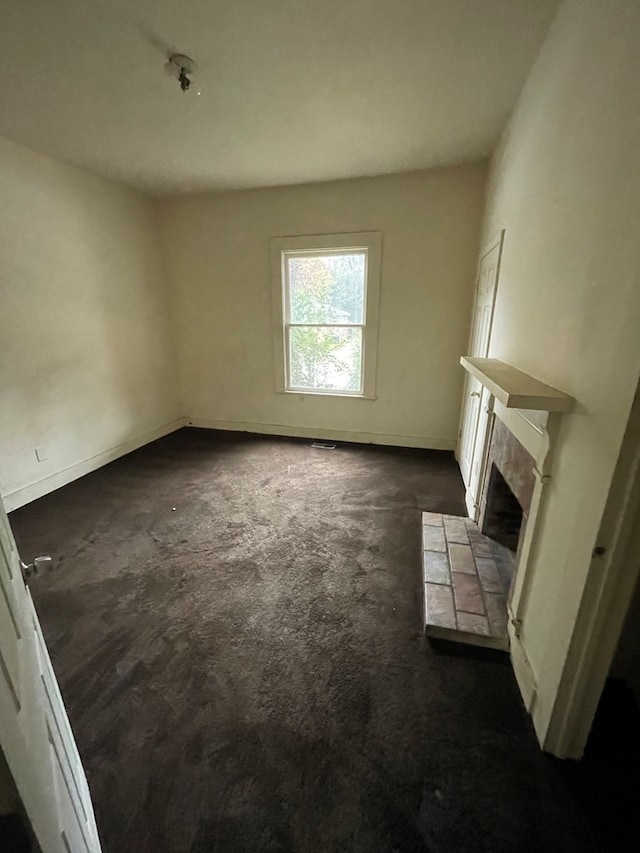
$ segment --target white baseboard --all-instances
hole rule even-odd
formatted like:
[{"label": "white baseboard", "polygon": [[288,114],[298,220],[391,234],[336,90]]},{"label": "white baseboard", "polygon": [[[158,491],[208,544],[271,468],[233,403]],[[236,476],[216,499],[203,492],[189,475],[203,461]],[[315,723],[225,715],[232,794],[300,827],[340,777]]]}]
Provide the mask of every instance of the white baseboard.
[{"label": "white baseboard", "polygon": [[424,437],[363,432],[347,430],[321,428],[268,423],[259,423],[231,420],[222,420],[192,417],[185,420],[186,425],[200,428],[247,432],[300,438],[321,439],[392,446],[442,450],[454,450],[456,443],[456,439],[428,438]]},{"label": "white baseboard", "polygon": [[478,521],[478,510],[477,506],[469,489],[467,488],[465,492],[465,503],[467,508],[468,514],[471,519],[476,522]]},{"label": "white baseboard", "polygon": [[116,446],[67,467],[42,479],[23,486],[2,496],[3,503],[7,512],[14,510],[71,482],[146,444],[185,426],[186,421],[183,417],[135,437]]},{"label": "white baseboard", "polygon": [[510,643],[510,652],[511,662],[519,689],[525,706],[528,712],[532,714],[534,709],[537,693],[537,682],[521,641],[516,635],[513,625],[510,623],[508,627],[508,631]]},{"label": "white baseboard", "polygon": [[278,424],[196,418],[180,418],[175,420],[65,468],[39,480],[2,495],[5,510],[9,512],[43,496],[97,469],[146,444],[185,426],[305,438],[329,439],[338,441],[443,450],[454,450],[456,441],[452,439],[429,438],[414,436],[359,432],[347,430],[322,429],[311,427],[302,427]]}]

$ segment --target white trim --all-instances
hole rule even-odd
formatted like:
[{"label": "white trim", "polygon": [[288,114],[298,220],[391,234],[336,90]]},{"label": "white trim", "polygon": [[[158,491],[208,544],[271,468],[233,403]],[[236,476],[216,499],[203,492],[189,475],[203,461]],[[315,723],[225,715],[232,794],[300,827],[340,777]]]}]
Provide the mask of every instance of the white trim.
[{"label": "white trim", "polygon": [[547,414],[545,427],[541,429],[538,425],[533,424],[519,409],[508,409],[498,400],[494,401],[494,411],[497,416],[518,441],[522,445],[538,464],[542,465],[547,455],[549,448],[549,436],[547,429],[558,415]]},{"label": "white trim", "polygon": [[526,710],[531,714],[534,708],[537,695],[537,686],[536,679],[520,639],[517,635],[515,627],[511,621],[508,627],[508,631],[510,647],[510,655],[512,666],[516,679]]},{"label": "white trim", "polygon": [[65,468],[46,477],[28,484],[2,495],[6,511],[9,512],[43,496],[101,467],[146,444],[164,436],[184,426],[187,422],[183,417],[134,437],[124,442]]},{"label": "white trim", "polygon": [[[381,232],[375,231],[329,234],[275,237],[271,239],[271,273],[275,391],[280,392],[302,394],[306,393],[355,398],[376,399],[376,382],[382,242]],[[295,253],[321,254],[333,250],[366,250],[366,267],[364,324],[348,324],[354,328],[361,328],[363,333],[362,346],[362,393],[325,390],[297,389],[287,388],[287,348],[286,344],[288,320],[283,309],[286,295],[284,260],[286,252]]]},{"label": "white trim", "polygon": [[456,439],[449,439],[364,432],[326,428],[267,423],[246,422],[246,421],[199,418],[186,419],[186,425],[198,428],[237,431],[297,438],[317,438],[360,443],[451,451],[455,449]]},{"label": "white trim", "polygon": [[260,434],[307,438],[320,438],[359,443],[451,451],[455,449],[455,439],[375,433],[280,424],[198,418],[180,418],[92,456],[45,477],[2,495],[6,511],[10,512],[59,488],[145,445],[185,426],[192,426],[200,428],[250,432]]},{"label": "white trim", "polygon": [[[479,505],[475,502],[475,497],[469,488],[466,488],[465,493],[465,504],[469,518],[477,522],[479,515]],[[457,443],[455,450],[457,452],[460,443]]]},{"label": "white trim", "polygon": [[346,398],[357,400],[377,400],[377,395],[369,396],[362,394],[356,394],[352,392],[330,391],[317,390],[311,391],[301,389],[281,390],[277,389],[275,393],[289,395],[299,395],[303,394],[306,396],[326,396]]},{"label": "white trim", "polygon": [[547,412],[559,412],[568,413],[573,410],[575,402],[573,397],[498,359],[481,357],[462,356],[459,361],[465,369],[469,373],[501,402],[506,408],[522,410],[539,410]]},{"label": "white trim", "polygon": [[[471,463],[467,475],[468,482],[464,480],[461,442],[465,419],[469,381],[470,376],[466,375],[463,384],[463,395],[460,410],[457,440],[455,454],[465,486],[465,501],[470,518],[477,522],[479,514],[481,492],[484,479],[484,467],[488,453],[489,427],[492,403],[488,394],[483,390],[479,403],[480,408],[475,427],[474,446],[471,456]],[[488,355],[490,351],[491,339],[504,246],[505,229],[501,229],[498,235],[481,249],[476,266],[473,305],[468,330],[468,339],[467,352],[471,351],[479,296],[480,276],[484,259],[497,247],[498,255],[493,286],[489,325],[484,355]],[[482,458],[478,475],[474,482],[473,466],[476,459],[476,447],[479,435],[481,439],[478,448]],[[482,407],[486,405],[487,409],[483,412]]]},{"label": "white trim", "polygon": [[640,576],[640,528],[637,522],[640,512],[640,383],[635,394],[595,545],[603,550],[603,554],[593,553],[571,639],[550,714],[534,721],[543,748],[561,758],[580,759],[583,753],[601,694],[612,663],[636,584]]}]

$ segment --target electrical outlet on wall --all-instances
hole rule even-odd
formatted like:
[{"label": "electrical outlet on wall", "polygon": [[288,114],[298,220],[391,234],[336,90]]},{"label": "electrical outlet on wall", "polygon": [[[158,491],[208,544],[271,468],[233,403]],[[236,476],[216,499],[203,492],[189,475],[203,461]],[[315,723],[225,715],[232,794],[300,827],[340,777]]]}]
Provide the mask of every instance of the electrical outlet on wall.
[{"label": "electrical outlet on wall", "polygon": [[40,446],[35,448],[35,453],[38,461],[41,462],[46,461],[48,458],[47,452],[45,446]]}]

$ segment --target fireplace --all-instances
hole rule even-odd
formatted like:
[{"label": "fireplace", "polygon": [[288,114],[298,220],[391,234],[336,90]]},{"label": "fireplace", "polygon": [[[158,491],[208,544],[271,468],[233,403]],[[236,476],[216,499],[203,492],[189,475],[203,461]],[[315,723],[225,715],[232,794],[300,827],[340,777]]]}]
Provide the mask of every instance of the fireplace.
[{"label": "fireplace", "polygon": [[524,535],[530,509],[535,480],[534,474],[535,460],[499,418],[492,418],[486,469],[480,500],[480,513],[478,521],[482,533],[497,541],[518,556]]},{"label": "fireplace", "polygon": [[484,388],[483,395],[487,392],[485,431],[476,432],[483,471],[479,483],[472,483],[473,491],[468,487],[468,501],[473,501],[473,513],[481,529],[485,529],[485,522],[491,529],[508,500],[515,514],[509,523],[510,546],[514,546],[516,509],[512,501],[505,497],[505,488],[498,478],[497,471],[522,511],[516,554],[503,547],[502,551],[512,560],[515,569],[507,601],[508,625],[511,658],[516,676],[526,707],[530,712],[537,695],[536,677],[529,662],[523,641],[534,560],[548,485],[552,475],[553,461],[563,414],[573,411],[575,400],[565,393],[498,359],[463,356],[460,363]]},{"label": "fireplace", "polygon": [[494,462],[492,463],[487,486],[486,508],[484,514],[481,532],[516,554],[518,545],[523,518],[523,509]]}]

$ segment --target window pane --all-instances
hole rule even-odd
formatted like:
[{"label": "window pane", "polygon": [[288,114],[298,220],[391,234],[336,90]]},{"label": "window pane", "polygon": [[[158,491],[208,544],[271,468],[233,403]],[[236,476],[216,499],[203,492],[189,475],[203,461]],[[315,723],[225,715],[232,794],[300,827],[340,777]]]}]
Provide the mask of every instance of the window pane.
[{"label": "window pane", "polygon": [[362,328],[323,328],[303,326],[296,326],[289,329],[289,350],[290,364],[289,383],[290,387],[322,390],[361,391],[361,366]]},{"label": "window pane", "polygon": [[365,274],[366,252],[359,252],[351,254],[288,256],[288,267],[290,304],[290,323],[348,323],[360,324],[364,322]]}]

